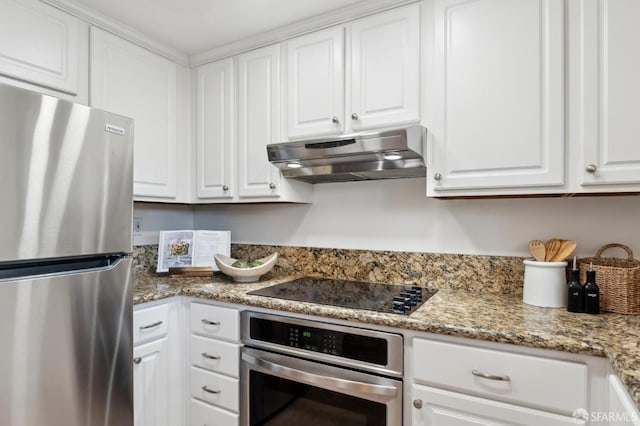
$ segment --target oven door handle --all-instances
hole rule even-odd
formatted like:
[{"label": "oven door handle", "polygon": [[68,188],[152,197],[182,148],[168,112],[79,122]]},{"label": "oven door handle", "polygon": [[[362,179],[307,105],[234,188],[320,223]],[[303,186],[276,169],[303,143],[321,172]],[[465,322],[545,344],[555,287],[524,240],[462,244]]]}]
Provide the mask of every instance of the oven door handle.
[{"label": "oven door handle", "polygon": [[242,359],[252,364],[263,368],[284,377],[308,384],[333,389],[337,389],[353,395],[374,395],[380,397],[385,397],[392,398],[396,396],[398,391],[396,387],[359,382],[337,378],[324,376],[288,367],[262,359],[253,356],[243,352]]}]

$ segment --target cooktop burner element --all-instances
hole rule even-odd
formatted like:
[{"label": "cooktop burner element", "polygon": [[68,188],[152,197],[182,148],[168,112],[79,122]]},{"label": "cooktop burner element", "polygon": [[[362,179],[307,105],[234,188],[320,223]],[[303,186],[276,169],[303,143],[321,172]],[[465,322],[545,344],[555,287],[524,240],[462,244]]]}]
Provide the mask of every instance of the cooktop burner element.
[{"label": "cooktop burner element", "polygon": [[438,291],[418,286],[398,285],[350,281],[308,277],[304,277],[247,293],[253,295],[257,295],[282,299],[353,308],[408,315],[415,310]]}]

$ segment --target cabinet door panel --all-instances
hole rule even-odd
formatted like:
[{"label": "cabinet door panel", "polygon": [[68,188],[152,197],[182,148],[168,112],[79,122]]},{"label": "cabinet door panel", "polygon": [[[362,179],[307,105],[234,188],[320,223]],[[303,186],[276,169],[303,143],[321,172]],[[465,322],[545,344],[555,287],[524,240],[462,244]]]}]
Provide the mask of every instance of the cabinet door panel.
[{"label": "cabinet door panel", "polygon": [[640,426],[640,413],[624,387],[618,378],[614,375],[610,374],[607,379],[607,387],[608,400],[607,413],[612,416],[609,426]]},{"label": "cabinet door panel", "polygon": [[516,2],[505,0],[436,0],[434,7],[435,24],[434,91],[434,119],[431,131],[432,152],[429,156],[431,176],[427,179],[430,196],[439,191],[487,188],[521,188],[541,186],[559,186],[564,184],[564,135],[563,2],[548,0],[524,0]]},{"label": "cabinet door panel", "polygon": [[[632,0],[586,0],[581,2],[582,14],[580,81],[581,103],[581,135],[583,147],[583,161],[579,166],[583,185],[640,183],[640,144],[636,141],[640,132],[640,121],[637,116],[637,101],[640,97],[640,51],[637,47],[637,42],[640,38],[640,2]],[[587,165],[597,166],[595,172],[588,172]]]},{"label": "cabinet door panel", "polygon": [[172,198],[176,198],[176,157],[177,153],[176,136],[176,65],[168,60],[106,32],[92,27],[91,34],[91,70],[90,99],[93,106],[126,116],[134,119],[134,196],[142,196]]},{"label": "cabinet door panel", "polygon": [[344,131],[344,27],[339,27],[314,33],[291,40],[287,44],[287,48],[288,134],[289,138],[305,136],[340,133]]},{"label": "cabinet door panel", "polygon": [[189,404],[191,421],[188,423],[192,426],[199,426],[208,425],[212,426],[216,425],[225,426],[235,426],[239,424],[239,415],[210,405],[192,398]]},{"label": "cabinet door panel", "polygon": [[545,412],[474,397],[466,395],[418,385],[413,385],[412,390],[413,395],[412,420],[412,426],[477,426],[482,425],[491,426],[540,425],[551,426],[574,425],[585,425],[584,421],[578,419]]},{"label": "cabinet door panel", "polygon": [[168,425],[168,385],[167,338],[162,338],[134,348],[134,392],[134,426],[163,426]]},{"label": "cabinet door panel", "polygon": [[420,9],[418,4],[365,18],[351,24],[351,108],[347,117],[353,129],[362,129],[406,122],[419,121],[420,117],[419,105],[420,93],[419,75],[420,61],[420,42],[419,35]]},{"label": "cabinet door panel", "polygon": [[234,190],[231,179],[234,172],[233,155],[235,132],[235,105],[233,93],[234,84],[234,72],[233,59],[229,58],[225,60],[203,66],[197,69],[197,185],[196,189],[198,198],[231,198]]},{"label": "cabinet door panel", "polygon": [[31,0],[0,0],[0,73],[8,76],[72,94],[78,94],[78,54],[80,21],[74,17],[40,2]]},{"label": "cabinet door panel", "polygon": [[239,127],[238,133],[239,145],[238,149],[239,161],[239,197],[247,197],[279,196],[279,170],[270,164],[267,158],[266,148],[267,144],[277,142],[278,138],[280,78],[280,45],[272,45],[243,54],[238,57],[239,111],[238,115]]}]

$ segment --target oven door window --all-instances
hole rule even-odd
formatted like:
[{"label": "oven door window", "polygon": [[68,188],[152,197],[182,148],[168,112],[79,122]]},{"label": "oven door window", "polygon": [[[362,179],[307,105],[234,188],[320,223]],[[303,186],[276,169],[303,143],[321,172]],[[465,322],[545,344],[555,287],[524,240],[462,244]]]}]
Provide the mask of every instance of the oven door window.
[{"label": "oven door window", "polygon": [[250,409],[250,426],[263,425],[277,426],[281,425],[322,426],[348,425],[353,426],[385,426],[387,416],[385,404],[367,400],[313,386],[292,381],[282,378],[251,370],[249,375]]}]

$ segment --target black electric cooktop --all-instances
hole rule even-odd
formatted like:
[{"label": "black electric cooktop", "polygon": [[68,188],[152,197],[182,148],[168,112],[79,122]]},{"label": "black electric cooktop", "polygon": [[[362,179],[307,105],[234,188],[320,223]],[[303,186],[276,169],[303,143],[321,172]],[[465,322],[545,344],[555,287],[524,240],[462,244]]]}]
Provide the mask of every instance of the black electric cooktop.
[{"label": "black electric cooktop", "polygon": [[437,292],[437,290],[416,286],[361,282],[329,279],[309,277],[304,277],[287,282],[270,286],[262,289],[250,292],[248,294],[298,301],[351,308],[409,315]]}]

